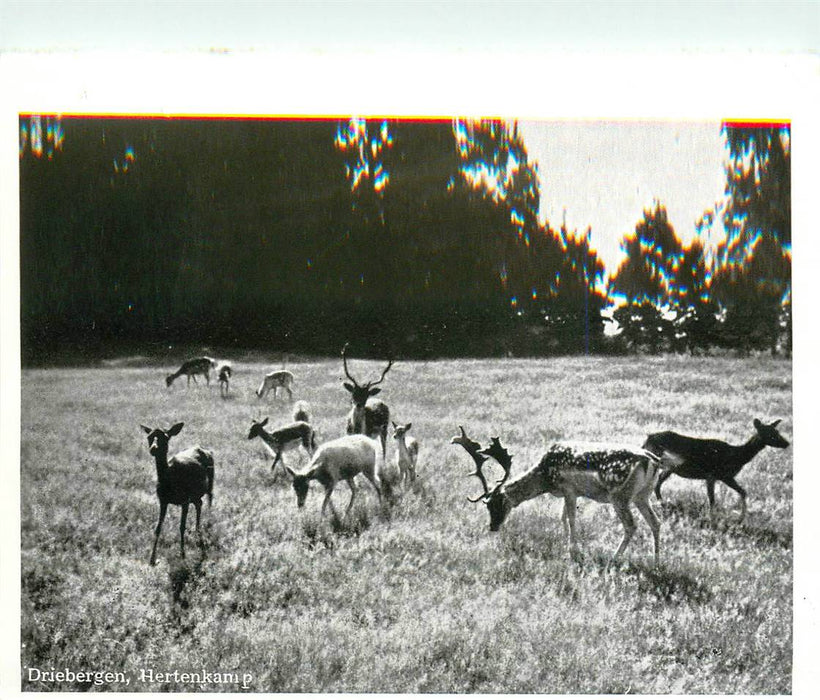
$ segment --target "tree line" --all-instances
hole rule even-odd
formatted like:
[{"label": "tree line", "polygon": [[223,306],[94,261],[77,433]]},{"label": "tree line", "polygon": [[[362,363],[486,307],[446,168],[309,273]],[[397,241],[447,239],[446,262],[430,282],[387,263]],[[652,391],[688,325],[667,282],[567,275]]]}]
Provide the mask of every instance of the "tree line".
[{"label": "tree line", "polygon": [[[24,362],[49,361],[71,347],[96,356],[115,347],[180,344],[209,344],[305,353],[336,353],[346,341],[355,353],[411,357],[504,355],[641,350],[697,351],[719,346],[743,350],[781,348],[790,328],[790,153],[787,127],[724,126],[728,152],[726,200],[699,224],[705,231],[721,216],[728,235],[712,252],[696,237],[688,247],[679,241],[660,202],[623,238],[624,263],[609,277],[590,242],[591,234],[541,222],[537,163],[531,162],[517,124],[499,120],[289,119],[160,119],[24,116],[20,118],[21,324]],[[606,334],[607,324],[618,323],[619,334]]]}]

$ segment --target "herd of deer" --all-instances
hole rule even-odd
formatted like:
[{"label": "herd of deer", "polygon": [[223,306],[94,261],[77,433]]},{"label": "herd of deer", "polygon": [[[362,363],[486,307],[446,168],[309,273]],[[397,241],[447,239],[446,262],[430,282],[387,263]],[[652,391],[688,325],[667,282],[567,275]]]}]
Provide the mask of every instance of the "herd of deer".
[{"label": "herd of deer", "polygon": [[[477,476],[484,492],[468,501],[484,502],[490,513],[490,531],[497,531],[514,507],[546,492],[564,499],[562,521],[573,557],[577,552],[575,521],[577,497],[611,504],[624,529],[623,537],[611,560],[619,558],[637,530],[630,506],[635,505],[650,527],[653,537],[655,566],[660,566],[660,521],[648,501],[653,491],[660,502],[662,484],[672,475],[706,481],[711,516],[715,513],[715,485],[719,480],[740,495],[741,523],[746,516],[746,492],[735,480],[742,467],[766,446],[786,448],[790,443],[777,431],[778,419],[768,425],[755,418],[753,436],[743,445],[732,445],[719,440],[694,438],[667,431],[650,434],[642,446],[607,443],[560,442],[552,443],[534,467],[510,480],[512,457],[496,436],[484,449],[459,426],[460,433],[449,442],[463,447],[476,466],[469,476]],[[303,508],[311,481],[316,481],[326,490],[321,512],[328,508],[337,516],[330,497],[338,481],[346,481],[352,493],[344,517],[349,514],[356,496],[355,477],[361,474],[371,483],[381,504],[382,496],[392,500],[395,488],[415,481],[419,444],[408,433],[413,424],[392,424],[397,447],[395,462],[386,460],[390,412],[386,403],[374,397],[394,361],[389,361],[378,380],[359,384],[348,371],[345,345],[341,353],[347,381],[342,384],[351,395],[352,406],[347,416],[346,435],[318,445],[306,403],[296,402],[293,422],[270,432],[264,428],[269,420],[253,421],[247,439],[260,437],[274,455],[273,470],[281,460],[285,471],[290,475],[299,508]],[[180,544],[183,559],[187,510],[192,503],[196,511],[196,526],[199,533],[202,497],[211,499],[214,480],[214,460],[211,452],[196,446],[168,458],[168,441],[184,427],[179,422],[168,430],[143,426],[157,470],[157,492],[160,510],[150,562],[155,565],[157,545],[168,504],[181,505]],[[202,373],[208,383],[210,371],[216,368],[223,397],[227,392],[232,371],[230,364],[203,357],[187,361],[165,380],[168,386],[183,373],[189,380]],[[267,374],[256,393],[260,398],[282,387],[292,399],[293,374],[280,370]],[[299,474],[282,462],[282,452],[301,445],[310,457],[309,466]],[[482,467],[490,458],[502,468],[503,476],[491,487]]]}]

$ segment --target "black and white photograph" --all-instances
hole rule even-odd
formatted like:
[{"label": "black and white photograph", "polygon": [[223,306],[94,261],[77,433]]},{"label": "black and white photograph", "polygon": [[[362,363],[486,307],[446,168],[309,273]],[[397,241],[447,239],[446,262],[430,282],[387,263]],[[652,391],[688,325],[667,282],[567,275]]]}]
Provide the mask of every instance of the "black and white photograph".
[{"label": "black and white photograph", "polygon": [[[816,156],[818,58],[797,50],[663,55],[544,51],[535,44],[442,46],[435,32],[429,51],[343,44],[354,13],[384,9],[377,2],[328,5],[341,33],[320,50],[291,44],[263,54],[213,44],[177,53],[3,50],[3,83],[15,99],[2,112],[3,415],[4,465],[2,686],[10,697],[39,693],[586,694],[803,696],[816,678],[816,478],[811,439],[814,347],[812,165]],[[438,19],[472,11],[508,12],[494,31],[509,31],[534,4],[445,3]]]}]

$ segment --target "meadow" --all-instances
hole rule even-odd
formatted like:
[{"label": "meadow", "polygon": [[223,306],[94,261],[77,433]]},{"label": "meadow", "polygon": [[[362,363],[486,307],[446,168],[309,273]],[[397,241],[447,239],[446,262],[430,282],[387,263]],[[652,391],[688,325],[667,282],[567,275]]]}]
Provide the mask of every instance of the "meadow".
[{"label": "meadow", "polygon": [[[623,532],[611,507],[579,499],[580,558],[568,557],[557,499],[543,495],[513,510],[499,533],[489,533],[486,507],[465,500],[481,491],[470,460],[450,439],[462,424],[475,440],[498,435],[514,456],[514,475],[533,465],[549,442],[562,438],[642,443],[649,432],[666,429],[742,443],[752,435],[752,420],[782,418],[781,432],[792,440],[792,364],[779,358],[659,357],[476,360],[396,363],[381,386],[394,421],[411,423],[421,446],[417,480],[393,506],[382,506],[364,481],[348,522],[320,516],[321,490],[314,484],[303,511],[298,511],[291,484],[257,440],[246,440],[251,419],[268,416],[272,425],[289,422],[293,404],[253,395],[268,365],[236,361],[230,397],[223,401],[215,383],[186,386],[184,377],[166,390],[163,368],[129,361],[96,368],[23,370],[22,379],[22,668],[122,672],[128,685],[29,681],[23,670],[22,690],[212,691],[440,693],[790,693],[792,685],[793,525],[792,450],[766,449],[741,471],[738,480],[750,493],[747,520],[738,525],[737,495],[718,483],[718,518],[710,521],[704,483],[672,477],[664,486],[664,505],[651,502],[662,517],[662,567],[653,569],[650,532],[636,512],[638,532],[620,562],[606,566]],[[186,426],[171,442],[171,453],[197,443],[216,453],[214,506],[204,509],[201,545],[189,516],[186,560],[179,558],[179,507],[169,508],[154,568],[148,563],[158,511],[155,468],[140,424],[166,427],[181,420]],[[343,435],[349,403],[340,359],[293,363],[295,398],[309,401],[320,441]],[[353,359],[354,376],[376,378],[383,364]],[[308,457],[301,451],[285,453],[286,464],[302,469]],[[172,673],[211,672],[196,686]],[[350,495],[342,483],[333,496],[340,514]]]}]

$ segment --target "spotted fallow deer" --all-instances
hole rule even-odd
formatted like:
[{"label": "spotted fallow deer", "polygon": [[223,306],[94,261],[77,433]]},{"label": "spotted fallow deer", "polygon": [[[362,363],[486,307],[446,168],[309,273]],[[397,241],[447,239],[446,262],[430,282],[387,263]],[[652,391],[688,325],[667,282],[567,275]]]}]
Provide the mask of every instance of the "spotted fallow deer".
[{"label": "spotted fallow deer", "polygon": [[203,496],[208,495],[209,506],[211,502],[214,479],[214,458],[211,452],[198,446],[190,448],[176,454],[169,460],[167,456],[170,439],[181,431],[185,423],[179,422],[167,430],[140,426],[147,435],[150,453],[155,459],[157,474],[157,485],[156,489],[160,507],[160,512],[150,559],[150,564],[155,566],[157,546],[168,505],[172,504],[181,506],[180,533],[181,557],[185,558],[185,538],[186,522],[189,505],[193,504],[196,511],[196,531],[200,531],[201,504]]},{"label": "spotted fallow deer", "polygon": [[412,423],[401,425],[392,422],[394,431],[393,436],[396,441],[397,446],[396,461],[400,471],[401,479],[404,483],[415,481],[416,477],[416,470],[419,448],[418,440],[407,434],[412,427]]},{"label": "spotted fallow deer", "polygon": [[705,480],[710,507],[710,515],[714,518],[715,494],[715,483],[719,480],[739,494],[741,505],[740,523],[744,520],[747,508],[746,490],[737,483],[736,478],[741,469],[748,463],[765,447],[786,448],[790,444],[777,430],[779,419],[770,424],[764,424],[758,419],[754,419],[755,434],[744,444],[735,446],[719,440],[692,438],[670,431],[660,432],[649,435],[642,447],[661,459],[662,471],[655,488],[655,495],[661,500],[660,486],[673,474],[690,479]]},{"label": "spotted fallow deer", "polygon": [[[484,501],[490,513],[490,531],[497,531],[512,509],[524,502],[545,493],[564,498],[562,519],[572,554],[577,551],[575,524],[576,498],[583,497],[612,505],[624,528],[624,535],[612,558],[614,562],[627,547],[636,529],[631,509],[633,503],[647,522],[653,534],[655,567],[660,564],[660,522],[648,502],[659,473],[659,461],[640,447],[603,443],[558,442],[551,445],[535,466],[509,481],[512,457],[496,438],[491,438],[490,445],[483,449],[460,426],[461,434],[452,438],[451,443],[461,445],[475,462],[475,470],[469,474],[478,477],[484,492],[475,498],[467,498],[471,502]],[[491,489],[481,467],[488,458],[493,458],[503,469],[504,475]]]},{"label": "spotted fallow deer", "polygon": [[343,386],[351,395],[353,405],[347,417],[347,434],[362,434],[372,437],[378,435],[382,446],[382,454],[386,457],[386,447],[387,431],[390,420],[390,414],[388,406],[382,401],[373,397],[382,390],[376,385],[381,383],[392,366],[393,360],[389,361],[378,380],[359,384],[350,373],[347,366],[346,357],[347,343],[341,351],[345,375],[350,382],[344,382]]},{"label": "spotted fallow deer", "polygon": [[192,376],[196,384],[196,375],[201,374],[205,376],[207,385],[209,385],[210,371],[216,367],[217,362],[212,358],[204,356],[197,358],[191,359],[183,363],[179,369],[166,377],[166,386],[170,387],[173,383],[175,379],[183,375],[187,376],[187,383],[189,386]]},{"label": "spotted fallow deer", "polygon": [[249,441],[257,437],[261,438],[275,458],[271,467],[272,473],[280,461],[284,464],[282,453],[287,450],[296,449],[301,445],[311,458],[316,450],[316,440],[314,431],[311,425],[304,421],[296,421],[278,428],[270,432],[266,431],[264,427],[269,422],[267,417],[260,421],[253,420],[247,437]]}]

